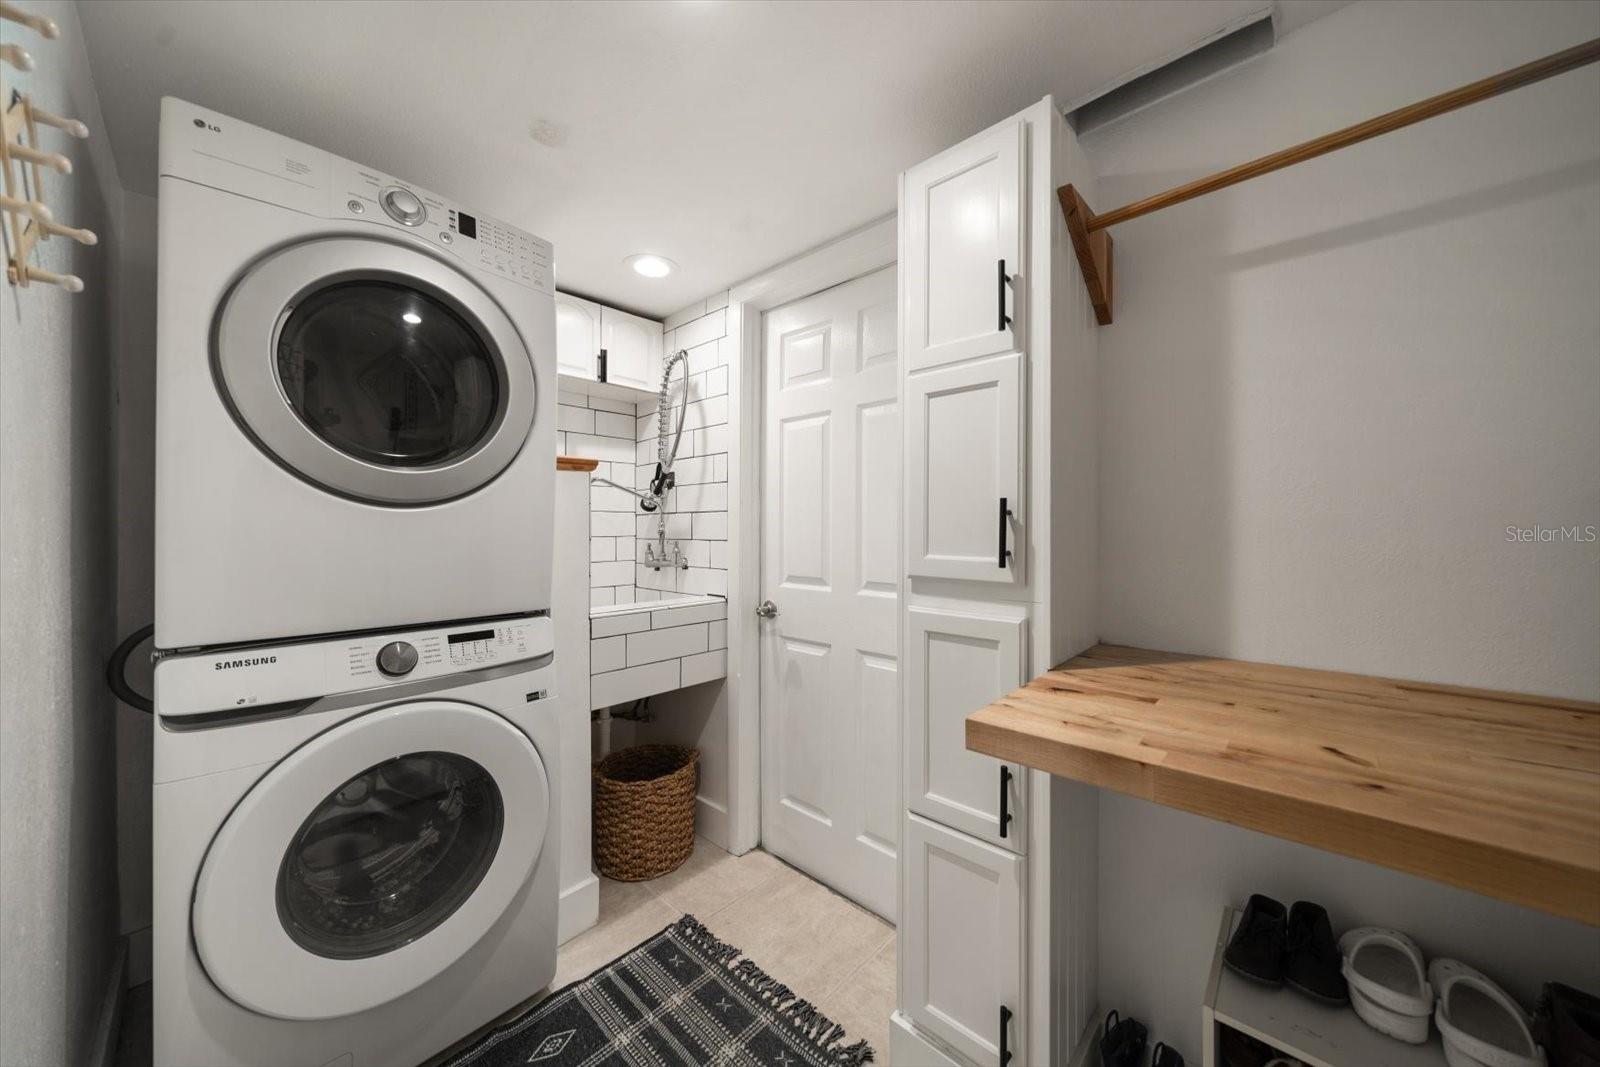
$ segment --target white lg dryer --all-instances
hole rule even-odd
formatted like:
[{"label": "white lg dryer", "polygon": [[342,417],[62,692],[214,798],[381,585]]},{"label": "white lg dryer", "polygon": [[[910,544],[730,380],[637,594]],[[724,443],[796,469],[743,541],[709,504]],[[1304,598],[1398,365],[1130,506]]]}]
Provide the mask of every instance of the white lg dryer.
[{"label": "white lg dryer", "polygon": [[549,243],[398,179],[174,98],[162,100],[159,226],[155,643],[159,649],[193,648],[544,610],[549,608],[556,390],[552,251]]},{"label": "white lg dryer", "polygon": [[545,688],[553,684],[551,621],[538,618],[165,657],[157,664],[154,811],[154,1054],[164,1067],[389,1067],[422,1062],[548,985],[556,966],[559,799],[557,716]]}]

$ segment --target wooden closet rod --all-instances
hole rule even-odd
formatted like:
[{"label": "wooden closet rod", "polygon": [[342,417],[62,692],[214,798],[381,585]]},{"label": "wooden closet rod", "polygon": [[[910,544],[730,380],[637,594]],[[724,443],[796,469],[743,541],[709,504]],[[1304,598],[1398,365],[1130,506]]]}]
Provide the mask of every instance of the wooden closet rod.
[{"label": "wooden closet rod", "polygon": [[1145,198],[1104,213],[1094,214],[1070,184],[1060,187],[1058,194],[1099,322],[1103,325],[1111,323],[1111,241],[1103,231],[1111,226],[1328,153],[1600,60],[1600,37],[1587,42],[1323,136]]}]

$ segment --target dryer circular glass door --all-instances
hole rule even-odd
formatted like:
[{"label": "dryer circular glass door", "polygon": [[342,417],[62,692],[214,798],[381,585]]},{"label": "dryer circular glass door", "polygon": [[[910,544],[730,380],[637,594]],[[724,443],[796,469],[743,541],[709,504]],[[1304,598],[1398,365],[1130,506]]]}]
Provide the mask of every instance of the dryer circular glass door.
[{"label": "dryer circular glass door", "polygon": [[470,704],[422,700],[369,713],[316,736],[271,769],[247,792],[216,834],[198,874],[191,914],[196,952],[210,979],[235,1002],[265,1015],[304,1020],[348,1015],[387,1003],[427,983],[466,953],[499,921],[531,876],[549,828],[549,786],[542,760],[530,740],[504,718]]},{"label": "dryer circular glass door", "polygon": [[514,459],[532,428],[536,407],[532,359],[514,324],[491,296],[453,266],[414,248],[369,238],[326,238],[285,247],[254,263],[224,298],[215,326],[215,370],[224,398],[249,435],[275,460],[307,481],[345,496],[386,505],[427,505],[468,494],[490,481]]}]

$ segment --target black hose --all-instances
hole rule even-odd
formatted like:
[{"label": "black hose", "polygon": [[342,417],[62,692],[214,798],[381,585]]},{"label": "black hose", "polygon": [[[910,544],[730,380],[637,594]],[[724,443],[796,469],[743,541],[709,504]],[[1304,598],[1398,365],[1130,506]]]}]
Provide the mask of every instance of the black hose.
[{"label": "black hose", "polygon": [[112,654],[107,666],[106,679],[111,690],[122,702],[148,714],[153,714],[153,700],[137,692],[128,685],[125,676],[126,665],[134,649],[153,634],[155,625],[151,624],[138,629],[121,642]]}]

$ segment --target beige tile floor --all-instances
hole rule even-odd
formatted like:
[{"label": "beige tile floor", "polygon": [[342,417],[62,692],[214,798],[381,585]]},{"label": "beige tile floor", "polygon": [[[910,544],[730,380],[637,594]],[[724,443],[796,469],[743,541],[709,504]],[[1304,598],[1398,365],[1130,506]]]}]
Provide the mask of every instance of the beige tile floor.
[{"label": "beige tile floor", "polygon": [[[678,871],[648,883],[623,883],[601,879],[599,923],[559,949],[557,974],[550,987],[507,1014],[512,1015],[617,958],[687,912],[694,915],[720,939],[739,948],[765,970],[847,1029],[849,1041],[868,1039],[877,1054],[876,1063],[887,1064],[889,1017],[894,1008],[896,977],[894,927],[759,849],[738,858],[699,838],[694,854]],[[117,1059],[118,1067],[147,1067],[151,1061],[149,985],[130,991]]]},{"label": "beige tile floor", "polygon": [[619,957],[684,914],[693,914],[718,938],[738,948],[764,970],[847,1029],[849,1042],[866,1038],[877,1053],[876,1063],[887,1063],[889,1018],[894,1009],[896,977],[894,927],[760,849],[737,857],[698,837],[695,851],[680,869],[651,882],[623,883],[601,878],[598,924],[561,946],[552,986],[512,1011],[512,1015]]}]

